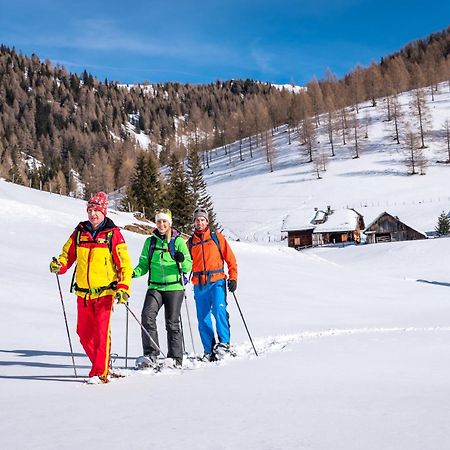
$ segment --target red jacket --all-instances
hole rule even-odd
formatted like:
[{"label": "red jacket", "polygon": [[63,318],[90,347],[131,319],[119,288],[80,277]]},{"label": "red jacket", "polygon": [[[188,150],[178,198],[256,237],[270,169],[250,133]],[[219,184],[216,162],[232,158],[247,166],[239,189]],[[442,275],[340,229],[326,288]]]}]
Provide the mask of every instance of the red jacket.
[{"label": "red jacket", "polygon": [[222,279],[226,279],[227,277],[224,271],[224,260],[227,264],[228,274],[228,278],[237,281],[237,264],[235,256],[231,248],[226,240],[220,232],[215,231],[220,245],[220,250],[212,238],[209,227],[202,232],[196,230],[191,239],[191,244],[188,246],[193,260],[192,273],[192,281],[193,285],[204,284]]}]

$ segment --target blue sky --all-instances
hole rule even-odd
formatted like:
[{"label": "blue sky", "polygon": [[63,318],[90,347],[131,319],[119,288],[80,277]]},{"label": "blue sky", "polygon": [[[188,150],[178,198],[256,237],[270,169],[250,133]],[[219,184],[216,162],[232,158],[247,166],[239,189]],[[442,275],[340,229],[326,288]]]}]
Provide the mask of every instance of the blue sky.
[{"label": "blue sky", "polygon": [[277,83],[289,83],[304,84],[314,76],[322,78],[328,68],[340,77],[358,64],[365,65],[399,49],[409,42],[450,26],[450,1],[342,0],[279,0],[275,1],[261,0],[186,1],[172,0],[125,1],[83,0],[73,1],[59,0],[0,0],[0,42],[27,55],[35,53],[42,59],[50,59],[53,64],[61,63],[71,72],[81,73],[85,69],[101,80],[106,78],[126,83],[174,81],[196,83],[204,83],[234,78],[249,78]]}]

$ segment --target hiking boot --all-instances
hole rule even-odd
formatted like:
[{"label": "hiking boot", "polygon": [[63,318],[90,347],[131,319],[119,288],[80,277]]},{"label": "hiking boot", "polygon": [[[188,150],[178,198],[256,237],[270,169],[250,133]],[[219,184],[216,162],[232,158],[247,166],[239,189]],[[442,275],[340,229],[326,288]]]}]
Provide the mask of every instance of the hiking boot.
[{"label": "hiking boot", "polygon": [[141,369],[149,368],[153,368],[157,366],[157,359],[155,355],[145,355],[138,357],[135,363],[136,368]]},{"label": "hiking boot", "polygon": [[183,364],[183,362],[182,358],[180,359],[181,358],[178,358],[174,359],[174,368],[176,368],[181,369]]},{"label": "hiking boot", "polygon": [[199,361],[207,362],[211,362],[216,361],[216,358],[214,353],[212,352],[205,352],[202,357],[198,358],[201,360]]},{"label": "hiking boot", "polygon": [[222,355],[230,352],[230,345],[225,343],[219,343],[214,346],[214,350],[213,350],[216,355]]},{"label": "hiking boot", "polygon": [[107,376],[93,376],[89,378],[86,383],[94,385],[103,384],[109,383],[109,380]]},{"label": "hiking boot", "polygon": [[219,343],[214,346],[214,350],[213,351],[217,360],[219,360],[229,355],[235,356],[230,346],[230,344],[224,343]]}]

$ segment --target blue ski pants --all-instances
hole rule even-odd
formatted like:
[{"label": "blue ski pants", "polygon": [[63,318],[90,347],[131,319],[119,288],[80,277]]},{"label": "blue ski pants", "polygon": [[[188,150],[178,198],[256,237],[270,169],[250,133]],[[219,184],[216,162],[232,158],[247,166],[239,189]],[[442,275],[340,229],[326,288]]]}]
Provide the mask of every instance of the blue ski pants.
[{"label": "blue ski pants", "polygon": [[211,314],[214,316],[219,343],[230,344],[230,332],[229,315],[227,311],[226,290],[226,284],[224,279],[214,282],[201,285],[194,285],[194,294],[196,305],[199,332],[203,346],[205,352],[211,353],[215,342],[215,335],[212,321]]}]

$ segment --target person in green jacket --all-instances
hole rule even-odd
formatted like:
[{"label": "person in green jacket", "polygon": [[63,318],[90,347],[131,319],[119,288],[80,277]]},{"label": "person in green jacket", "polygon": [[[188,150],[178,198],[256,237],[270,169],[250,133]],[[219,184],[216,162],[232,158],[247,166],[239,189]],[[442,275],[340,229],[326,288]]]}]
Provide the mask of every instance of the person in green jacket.
[{"label": "person in green jacket", "polygon": [[[180,315],[184,292],[183,273],[188,273],[192,267],[192,260],[185,241],[177,230],[172,227],[172,215],[169,209],[164,209],[156,213],[155,221],[157,227],[149,238],[145,241],[137,267],[133,270],[133,278],[137,278],[149,273],[148,280],[148,287],[142,311],[142,324],[157,345],[159,346],[156,318],[160,309],[164,304],[168,348],[167,357],[173,359],[175,367],[181,367],[183,357],[182,338],[180,326]],[[141,367],[151,367],[155,365],[159,351],[152,343],[146,333],[142,330],[143,356],[137,359],[137,365]]]}]

